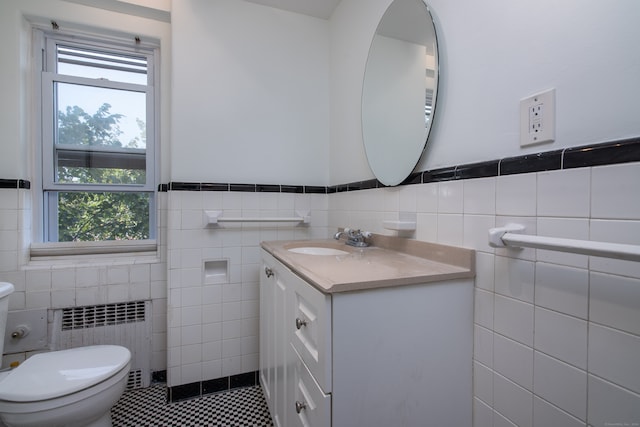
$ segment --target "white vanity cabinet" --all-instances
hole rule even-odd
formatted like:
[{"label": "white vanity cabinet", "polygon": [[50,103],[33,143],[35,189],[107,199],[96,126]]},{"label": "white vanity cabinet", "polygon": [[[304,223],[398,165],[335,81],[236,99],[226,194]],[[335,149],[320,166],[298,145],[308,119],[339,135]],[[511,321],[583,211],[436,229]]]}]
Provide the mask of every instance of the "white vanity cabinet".
[{"label": "white vanity cabinet", "polygon": [[[331,299],[329,295],[323,294],[312,287],[297,276],[271,255],[263,251],[263,262],[260,280],[260,379],[275,427],[304,426],[330,426],[331,403],[330,396],[325,390],[330,389],[331,373],[330,367],[331,355]],[[315,378],[320,378],[324,388],[319,385]]]},{"label": "white vanity cabinet", "polygon": [[384,287],[346,292],[324,293],[298,276],[269,253],[262,250],[263,267],[260,282],[260,379],[275,425],[282,427],[304,426],[327,427],[471,426],[472,390],[472,354],[473,278],[466,278],[419,284]]}]

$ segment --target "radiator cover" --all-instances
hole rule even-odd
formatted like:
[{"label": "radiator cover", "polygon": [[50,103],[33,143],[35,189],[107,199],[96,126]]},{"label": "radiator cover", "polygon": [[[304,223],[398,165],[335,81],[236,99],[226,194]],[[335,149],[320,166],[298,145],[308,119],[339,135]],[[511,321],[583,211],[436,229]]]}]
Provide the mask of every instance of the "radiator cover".
[{"label": "radiator cover", "polygon": [[131,366],[127,388],[130,389],[150,386],[151,376],[150,368],[152,351],[151,338],[152,334],[151,311],[151,300],[120,303],[106,304],[58,309],[54,310],[52,338],[51,343],[52,350],[59,350],[91,345],[108,344],[124,346],[129,349],[132,355]]}]

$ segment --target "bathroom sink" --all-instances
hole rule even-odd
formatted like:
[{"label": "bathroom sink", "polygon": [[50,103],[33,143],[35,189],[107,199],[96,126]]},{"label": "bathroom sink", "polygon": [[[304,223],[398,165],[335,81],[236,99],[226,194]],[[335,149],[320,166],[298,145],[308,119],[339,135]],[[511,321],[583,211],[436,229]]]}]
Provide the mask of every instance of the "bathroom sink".
[{"label": "bathroom sink", "polygon": [[349,252],[338,249],[326,247],[312,246],[305,247],[297,247],[289,248],[287,251],[300,254],[326,256],[345,255],[349,254]]}]

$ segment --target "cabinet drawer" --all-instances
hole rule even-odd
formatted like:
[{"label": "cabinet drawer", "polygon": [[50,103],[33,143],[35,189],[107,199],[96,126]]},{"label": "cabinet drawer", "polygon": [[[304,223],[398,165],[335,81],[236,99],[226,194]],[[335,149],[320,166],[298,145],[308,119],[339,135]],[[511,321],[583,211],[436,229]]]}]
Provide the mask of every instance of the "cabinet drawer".
[{"label": "cabinet drawer", "polygon": [[291,272],[287,272],[291,275],[293,315],[290,320],[291,341],[294,347],[324,392],[330,394],[332,385],[331,372],[331,356],[332,352],[331,341],[331,297],[319,291]]},{"label": "cabinet drawer", "polygon": [[292,345],[290,348],[294,361],[290,366],[291,371],[290,375],[293,382],[293,390],[287,411],[287,417],[288,425],[292,426],[317,427],[331,427],[331,395],[324,393],[311,374]]}]

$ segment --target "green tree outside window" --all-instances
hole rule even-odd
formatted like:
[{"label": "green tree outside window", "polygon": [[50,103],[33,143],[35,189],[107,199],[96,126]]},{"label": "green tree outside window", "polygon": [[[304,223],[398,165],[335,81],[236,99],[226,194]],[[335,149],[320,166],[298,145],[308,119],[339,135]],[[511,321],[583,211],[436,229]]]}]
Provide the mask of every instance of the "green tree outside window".
[{"label": "green tree outside window", "polygon": [[[149,238],[149,214],[150,194],[141,192],[107,192],[59,191],[58,196],[58,241],[136,240]],[[88,147],[110,147],[135,149],[146,144],[145,123],[137,118],[140,134],[124,145],[120,140],[122,133],[118,124],[123,115],[110,113],[111,106],[105,102],[92,116],[76,105],[58,113],[58,144]],[[63,183],[140,184],[145,182],[145,169],[134,167],[93,167],[91,163],[77,166],[71,165],[57,165],[57,181]]]}]

